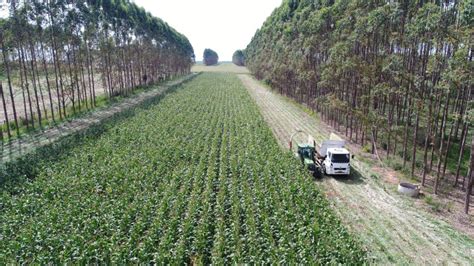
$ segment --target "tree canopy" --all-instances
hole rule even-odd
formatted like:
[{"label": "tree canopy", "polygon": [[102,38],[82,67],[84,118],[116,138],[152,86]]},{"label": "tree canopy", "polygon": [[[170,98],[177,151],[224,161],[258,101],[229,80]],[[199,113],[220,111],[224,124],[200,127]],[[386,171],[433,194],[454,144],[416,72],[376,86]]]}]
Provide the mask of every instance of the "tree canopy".
[{"label": "tree canopy", "polygon": [[235,65],[241,66],[245,66],[245,55],[243,51],[241,50],[236,50],[233,55],[232,60]]},{"label": "tree canopy", "polygon": [[212,65],[216,65],[218,63],[219,57],[217,53],[214,50],[210,49],[206,49],[204,50],[203,59],[203,63],[208,66]]}]

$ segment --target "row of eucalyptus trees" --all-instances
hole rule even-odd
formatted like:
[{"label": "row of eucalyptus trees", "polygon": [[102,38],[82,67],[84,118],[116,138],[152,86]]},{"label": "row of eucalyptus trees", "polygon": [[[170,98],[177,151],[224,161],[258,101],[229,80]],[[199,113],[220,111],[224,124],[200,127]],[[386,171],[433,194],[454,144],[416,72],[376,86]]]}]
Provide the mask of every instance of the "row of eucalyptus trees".
[{"label": "row of eucalyptus trees", "polygon": [[[473,184],[472,170],[462,174],[460,170],[469,165],[467,148],[472,134],[473,46],[473,2],[468,0],[394,0],[343,1],[321,0],[285,0],[281,6],[274,11],[254,37],[246,49],[247,65],[257,78],[264,80],[281,93],[309,106],[320,113],[323,118],[345,134],[352,141],[364,145],[375,153],[381,149],[388,160],[397,155],[411,174],[419,176],[423,185],[431,185],[437,194],[446,175],[449,162],[455,165],[453,185],[467,187],[466,200],[466,213]],[[426,179],[430,172],[435,178]]]},{"label": "row of eucalyptus trees", "polygon": [[100,95],[108,99],[119,95],[126,96],[137,88],[146,86],[171,77],[189,73],[194,60],[193,48],[187,38],[160,20],[128,0],[92,0],[82,1],[60,0],[35,0],[15,1],[11,0],[10,5],[10,17],[0,21],[0,48],[2,52],[2,62],[3,78],[0,87],[3,114],[0,125],[9,137],[15,134],[20,136],[20,128],[25,127],[29,129],[37,128],[50,121],[56,122],[76,113],[94,108]]}]

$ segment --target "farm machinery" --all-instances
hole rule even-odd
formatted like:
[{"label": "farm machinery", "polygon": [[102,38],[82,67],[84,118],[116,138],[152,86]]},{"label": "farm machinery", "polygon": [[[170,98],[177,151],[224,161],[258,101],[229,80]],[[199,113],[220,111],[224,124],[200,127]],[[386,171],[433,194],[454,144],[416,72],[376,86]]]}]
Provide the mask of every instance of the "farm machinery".
[{"label": "farm machinery", "polygon": [[301,130],[297,130],[291,137],[289,142],[290,148],[293,152],[293,142],[295,137],[302,134],[307,134],[308,138],[307,143],[298,143],[296,152],[295,153],[300,159],[304,167],[315,174],[322,174],[340,176],[346,176],[350,175],[350,162],[351,156],[348,150],[345,147],[345,141],[341,139],[336,139],[335,135],[331,136],[330,140],[323,141],[319,148],[319,152],[316,148],[316,142],[312,136]]}]

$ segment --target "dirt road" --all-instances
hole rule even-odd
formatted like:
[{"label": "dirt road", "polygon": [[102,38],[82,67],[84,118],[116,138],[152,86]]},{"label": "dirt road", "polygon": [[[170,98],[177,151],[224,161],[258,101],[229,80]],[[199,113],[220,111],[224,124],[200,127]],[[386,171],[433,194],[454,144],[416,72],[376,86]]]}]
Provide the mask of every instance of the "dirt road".
[{"label": "dirt road", "polygon": [[[326,193],[335,210],[351,231],[359,236],[369,250],[370,255],[377,264],[393,263],[400,264],[451,264],[472,265],[474,256],[474,240],[458,232],[445,222],[425,211],[416,207],[416,199],[412,199],[401,196],[396,193],[393,187],[387,186],[380,180],[380,176],[372,171],[371,166],[357,159],[352,161],[353,173],[350,179],[341,179],[328,177],[315,181]],[[282,146],[287,148],[290,135],[297,129],[302,129],[309,133],[319,142],[329,137],[331,129],[323,124],[314,116],[308,114],[304,110],[283,97],[270,91],[249,75],[238,75],[260,108],[264,117]]]}]

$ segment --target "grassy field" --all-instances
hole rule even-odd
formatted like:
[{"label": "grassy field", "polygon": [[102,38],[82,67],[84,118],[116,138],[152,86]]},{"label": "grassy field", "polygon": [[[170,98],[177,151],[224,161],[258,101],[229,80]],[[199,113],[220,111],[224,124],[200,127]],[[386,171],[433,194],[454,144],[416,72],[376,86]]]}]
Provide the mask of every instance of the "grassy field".
[{"label": "grassy field", "polygon": [[204,64],[200,63],[196,63],[192,68],[192,72],[205,72],[224,73],[245,74],[246,74],[250,73],[246,67],[244,67],[238,66],[230,62],[222,62],[217,65],[213,66],[205,66]]},{"label": "grassy field", "polygon": [[350,235],[334,214],[324,196],[314,184],[313,180],[294,157],[280,148],[260,113],[259,109],[236,76],[232,74],[205,73],[183,86],[132,111],[127,117],[116,120],[71,141],[69,147],[56,150],[52,146],[49,160],[39,161],[30,166],[27,176],[16,176],[12,171],[9,181],[1,185],[0,204],[0,264],[19,263],[47,264],[72,263],[105,263],[109,264],[149,262],[170,264],[208,264],[273,263],[292,264],[361,263],[367,258],[358,241]]}]

